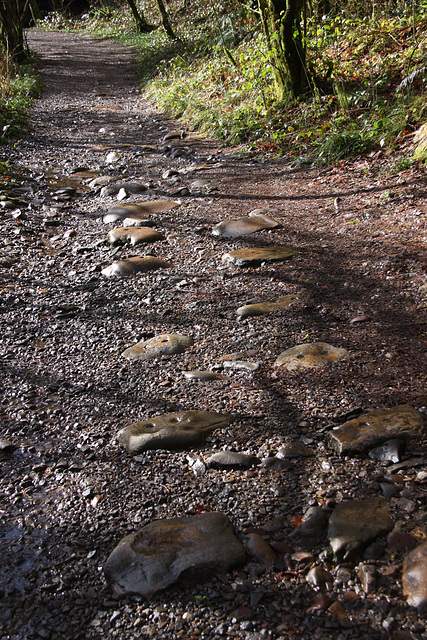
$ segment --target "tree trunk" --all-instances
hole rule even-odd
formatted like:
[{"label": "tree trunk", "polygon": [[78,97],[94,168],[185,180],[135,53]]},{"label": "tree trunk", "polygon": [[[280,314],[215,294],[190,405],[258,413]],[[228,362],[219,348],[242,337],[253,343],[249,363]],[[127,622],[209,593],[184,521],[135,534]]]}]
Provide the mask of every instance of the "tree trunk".
[{"label": "tree trunk", "polygon": [[305,54],[300,29],[301,15],[306,0],[259,0],[259,4],[264,32],[266,37],[273,67],[276,91],[279,102],[285,105],[290,103],[296,98],[305,94],[309,87],[309,79],[305,63]]},{"label": "tree trunk", "polygon": [[176,34],[174,32],[169,19],[163,0],[157,0],[157,2],[160,12],[162,16],[162,22],[166,32],[168,36],[172,39],[176,40],[177,38]]},{"label": "tree trunk", "polygon": [[24,38],[22,21],[18,3],[18,0],[0,0],[0,41],[6,54],[18,62],[22,62],[27,57],[27,51]]},{"label": "tree trunk", "polygon": [[152,31],[156,28],[153,26],[148,24],[142,12],[138,9],[134,0],[126,0],[130,8],[135,20],[136,26],[138,33],[147,33]]}]

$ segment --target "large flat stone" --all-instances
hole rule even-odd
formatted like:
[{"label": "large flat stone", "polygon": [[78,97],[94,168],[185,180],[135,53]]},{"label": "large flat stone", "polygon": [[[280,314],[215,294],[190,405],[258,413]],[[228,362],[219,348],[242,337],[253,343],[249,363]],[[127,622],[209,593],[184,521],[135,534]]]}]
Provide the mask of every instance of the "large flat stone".
[{"label": "large flat stone", "polygon": [[155,213],[165,212],[179,206],[178,203],[168,200],[157,200],[141,203],[117,205],[113,207],[104,215],[103,220],[104,223],[110,223],[120,221],[127,218],[142,219]]},{"label": "large flat stone", "polygon": [[291,294],[292,295],[287,295],[280,298],[275,302],[259,303],[244,305],[237,309],[237,314],[241,319],[248,317],[262,315],[283,309],[291,305],[295,301],[299,299],[299,296]]},{"label": "large flat stone", "polygon": [[423,430],[421,414],[410,405],[400,405],[396,407],[371,411],[334,428],[328,432],[328,437],[332,445],[338,453],[343,454],[364,452],[394,437],[404,438],[421,435]]},{"label": "large flat stone", "polygon": [[188,348],[194,344],[193,339],[189,336],[178,334],[162,334],[144,342],[136,344],[123,351],[122,356],[129,360],[148,360],[160,357],[182,353]]},{"label": "large flat stone", "polygon": [[212,231],[213,235],[216,235],[231,238],[235,238],[251,234],[261,230],[277,228],[281,226],[281,225],[278,221],[263,213],[259,210],[250,213],[248,217],[241,218],[236,220],[224,221],[215,226]]},{"label": "large flat stone", "polygon": [[195,584],[210,579],[213,575],[224,574],[230,569],[242,566],[247,560],[246,550],[234,535],[232,525],[226,515],[216,512],[208,512],[196,516],[175,518],[156,521],[147,525],[140,530],[125,537],[112,552],[104,566],[105,575],[114,592],[118,594],[136,594],[147,598],[175,583]]},{"label": "large flat stone", "polygon": [[215,430],[222,428],[230,423],[232,419],[231,415],[205,411],[189,410],[188,411],[165,414],[152,419],[139,422],[124,428],[118,432],[117,438],[126,448],[130,454],[136,455],[144,451],[157,449],[178,450],[200,445],[204,443],[207,436]]},{"label": "large flat stone", "polygon": [[290,371],[305,368],[313,368],[322,367],[328,364],[349,358],[349,352],[342,348],[338,348],[323,342],[311,343],[301,344],[291,348],[281,353],[277,358],[275,362],[276,366],[281,366]]},{"label": "large flat stone", "polygon": [[128,242],[133,246],[137,244],[159,241],[164,239],[164,235],[150,227],[135,227],[121,227],[114,229],[107,234],[108,242],[113,245]]},{"label": "large flat stone", "polygon": [[358,501],[354,500],[346,501],[337,505],[330,517],[327,535],[332,549],[337,557],[351,560],[357,557],[360,549],[376,538],[387,533],[393,529],[394,524],[387,508],[387,502],[384,498],[378,497]]},{"label": "large flat stone", "polygon": [[162,259],[152,256],[137,256],[122,260],[116,261],[101,271],[102,274],[108,277],[114,276],[121,277],[130,276],[139,273],[144,273],[155,270],[171,268],[172,264]]},{"label": "large flat stone", "polygon": [[231,451],[225,450],[213,454],[206,459],[206,464],[208,467],[221,468],[248,468],[260,464],[261,460],[255,456]]},{"label": "large flat stone", "polygon": [[297,251],[293,249],[285,247],[267,247],[269,248],[257,249],[238,249],[227,253],[222,256],[222,262],[226,264],[232,264],[241,267],[247,267],[258,266],[263,263],[268,263],[287,260],[290,259],[297,254]]},{"label": "large flat stone", "polygon": [[403,591],[403,595],[407,597],[407,602],[410,606],[419,607],[427,604],[427,542],[425,542],[411,551],[404,559],[403,564],[403,573],[402,577]]}]

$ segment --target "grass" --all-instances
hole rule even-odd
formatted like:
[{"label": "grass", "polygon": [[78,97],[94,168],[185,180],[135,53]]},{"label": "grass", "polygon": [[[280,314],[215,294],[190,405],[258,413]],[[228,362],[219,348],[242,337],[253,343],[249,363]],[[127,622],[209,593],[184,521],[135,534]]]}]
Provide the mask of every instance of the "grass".
[{"label": "grass", "polygon": [[[360,16],[361,6],[350,4],[336,15],[308,17],[306,28],[307,58],[312,79],[312,94],[283,110],[275,102],[272,70],[257,14],[239,0],[221,0],[215,3],[191,3],[187,6],[172,0],[167,9],[180,40],[172,42],[161,29],[142,35],[135,33],[131,17],[126,10],[94,9],[77,21],[70,21],[57,14],[51,15],[48,28],[82,29],[97,36],[112,37],[132,47],[137,58],[142,89],[146,97],[162,110],[181,120],[182,125],[219,138],[227,144],[242,145],[255,152],[279,154],[291,158],[301,156],[321,165],[376,150],[402,155],[401,167],[405,165],[406,144],[427,115],[427,8],[421,8],[416,16],[406,10],[406,3],[398,0],[399,16],[378,12],[373,16]],[[154,0],[150,0],[143,6],[149,23],[160,23]]]}]

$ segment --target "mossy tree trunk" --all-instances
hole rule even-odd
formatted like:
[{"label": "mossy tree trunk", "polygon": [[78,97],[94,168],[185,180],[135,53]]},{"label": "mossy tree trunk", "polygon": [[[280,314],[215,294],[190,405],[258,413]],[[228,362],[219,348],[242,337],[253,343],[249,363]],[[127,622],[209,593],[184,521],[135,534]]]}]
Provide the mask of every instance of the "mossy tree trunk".
[{"label": "mossy tree trunk", "polygon": [[258,0],[264,31],[267,41],[274,72],[274,76],[278,101],[286,106],[296,98],[306,94],[310,85],[306,64],[305,50],[302,42],[301,25],[301,18],[306,0]]},{"label": "mossy tree trunk", "polygon": [[5,54],[18,62],[22,62],[27,57],[27,50],[24,37],[23,28],[23,17],[19,7],[18,0],[0,0],[0,42]]}]

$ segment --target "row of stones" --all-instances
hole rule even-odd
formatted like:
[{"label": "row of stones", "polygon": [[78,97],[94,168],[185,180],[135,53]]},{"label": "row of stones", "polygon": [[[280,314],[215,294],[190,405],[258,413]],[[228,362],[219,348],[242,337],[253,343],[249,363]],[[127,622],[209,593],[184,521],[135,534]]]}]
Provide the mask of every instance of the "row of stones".
[{"label": "row of stones", "polygon": [[[264,564],[274,564],[276,557],[272,548],[253,532],[244,538],[246,549],[234,536],[231,524],[225,514],[207,513],[190,518],[176,518],[154,522],[122,540],[110,556],[104,568],[106,576],[117,593],[137,593],[147,597],[190,575],[194,581],[211,575],[213,565],[220,572],[245,564],[248,550]],[[133,456],[151,449],[180,450],[203,445],[208,435],[217,429],[224,428],[232,421],[231,416],[212,412],[191,410],[159,416],[128,426],[119,432],[118,439]],[[332,429],[328,434],[331,445],[341,454],[365,452],[387,441],[422,435],[422,423],[420,413],[408,404],[397,407],[369,412]],[[360,501],[349,501],[339,504],[332,513],[328,528],[328,539],[336,556],[348,559],[362,546],[393,529],[393,523],[383,498]],[[152,202],[114,206],[104,217],[104,223],[121,222],[124,226],[112,230],[108,235],[109,243],[129,242],[133,245],[165,239],[163,235],[150,227],[149,214],[173,209],[178,204],[166,199]],[[350,354],[345,350],[323,343],[298,345],[280,354],[275,364],[291,370],[307,367],[319,367],[348,358]],[[129,360],[147,360],[181,353],[193,345],[192,337],[178,334],[164,334],[126,349],[122,355]],[[403,585],[409,604],[417,606],[427,601],[425,571],[427,564],[427,542],[405,557]],[[248,267],[292,258],[298,252],[286,247],[270,247],[263,249],[241,249],[224,254],[221,261],[241,267]],[[255,210],[248,217],[221,223],[214,227],[213,234],[233,238],[281,226],[263,210]],[[153,256],[138,256],[115,262],[101,272],[106,276],[123,276],[171,267],[169,262]],[[209,457],[203,462],[197,458],[196,462],[203,466],[248,468],[262,463],[257,457],[223,451]],[[237,314],[242,318],[283,309],[290,305],[299,296],[284,296],[276,302],[247,305],[238,309]],[[215,379],[222,374],[211,372],[185,372],[187,378]],[[295,533],[304,537],[306,528],[311,531],[309,515]],[[293,454],[283,450],[283,458]],[[280,451],[276,457],[280,463]]]}]

